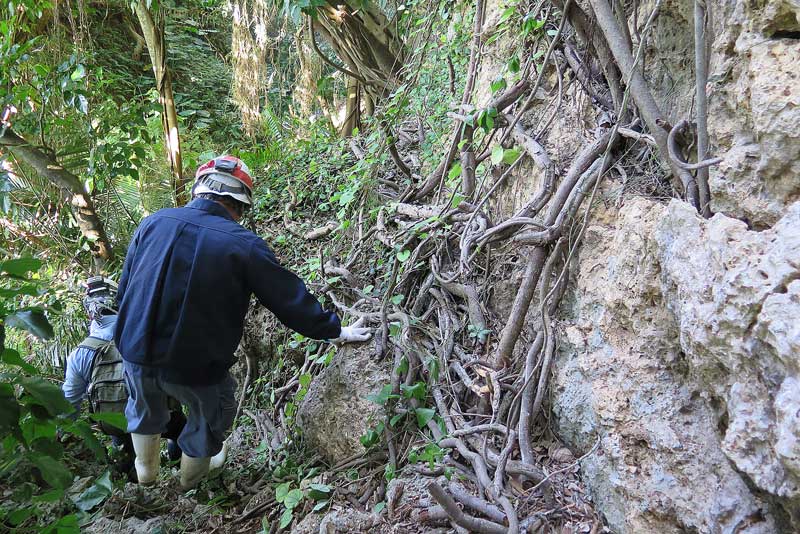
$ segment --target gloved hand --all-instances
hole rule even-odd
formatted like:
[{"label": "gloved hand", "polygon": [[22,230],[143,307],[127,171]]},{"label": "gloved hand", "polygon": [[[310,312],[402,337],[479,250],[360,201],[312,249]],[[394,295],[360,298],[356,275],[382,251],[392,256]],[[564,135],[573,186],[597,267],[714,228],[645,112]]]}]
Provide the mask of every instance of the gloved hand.
[{"label": "gloved hand", "polygon": [[366,341],[372,336],[372,329],[367,327],[361,327],[365,320],[363,316],[351,326],[343,326],[339,337],[330,341],[333,343],[338,343],[361,342]]}]

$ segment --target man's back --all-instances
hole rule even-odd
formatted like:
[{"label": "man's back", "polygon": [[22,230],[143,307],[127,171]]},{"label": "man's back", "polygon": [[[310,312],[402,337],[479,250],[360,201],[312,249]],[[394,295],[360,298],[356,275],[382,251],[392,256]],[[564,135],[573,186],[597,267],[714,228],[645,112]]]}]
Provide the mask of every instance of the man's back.
[{"label": "man's back", "polygon": [[334,313],[324,312],[299,278],[282,268],[262,240],[233,221],[223,206],[211,200],[195,199],[187,207],[162,210],[144,220],[132,240],[119,286],[118,297],[120,303],[119,318],[115,339],[124,359],[137,364],[161,369],[162,375],[168,381],[185,384],[215,384],[233,363],[233,354],[241,337],[250,296],[252,292],[288,326],[310,337],[323,338],[336,337],[341,327]]}]

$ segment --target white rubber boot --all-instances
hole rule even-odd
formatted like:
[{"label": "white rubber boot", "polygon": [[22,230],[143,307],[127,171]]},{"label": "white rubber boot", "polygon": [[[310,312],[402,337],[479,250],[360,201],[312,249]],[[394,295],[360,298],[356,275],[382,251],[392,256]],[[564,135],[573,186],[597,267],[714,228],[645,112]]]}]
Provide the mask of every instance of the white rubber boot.
[{"label": "white rubber boot", "polygon": [[154,483],[159,474],[160,462],[160,435],[146,435],[133,433],[131,436],[134,449],[136,456],[134,464],[139,484],[144,485],[149,485]]},{"label": "white rubber boot", "polygon": [[210,461],[209,470],[211,471],[222,468],[226,460],[227,455],[228,445],[227,441],[224,441],[221,450],[215,456],[211,457]]},{"label": "white rubber boot", "polygon": [[183,453],[181,458],[180,471],[180,483],[182,490],[186,491],[195,487],[208,472],[211,458],[207,457],[193,458]]}]

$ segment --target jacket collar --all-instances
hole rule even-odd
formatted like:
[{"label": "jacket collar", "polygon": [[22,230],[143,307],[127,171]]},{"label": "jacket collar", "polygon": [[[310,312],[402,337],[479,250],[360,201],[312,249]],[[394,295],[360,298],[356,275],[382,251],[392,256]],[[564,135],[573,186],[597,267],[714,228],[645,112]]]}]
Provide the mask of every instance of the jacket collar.
[{"label": "jacket collar", "polygon": [[220,216],[232,221],[234,220],[225,207],[214,201],[202,198],[196,198],[187,204],[186,207],[206,211],[212,214]]}]

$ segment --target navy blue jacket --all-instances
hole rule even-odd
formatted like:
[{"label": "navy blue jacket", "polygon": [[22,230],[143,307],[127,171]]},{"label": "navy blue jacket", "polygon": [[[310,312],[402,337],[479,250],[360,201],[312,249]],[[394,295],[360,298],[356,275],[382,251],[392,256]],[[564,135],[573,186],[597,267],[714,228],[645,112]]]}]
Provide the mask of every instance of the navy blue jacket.
[{"label": "navy blue jacket", "polygon": [[326,311],[296,275],[281,266],[263,240],[234,221],[222,205],[208,199],[194,199],[186,207],[163,209],[144,219],[134,234],[129,247],[118,289],[119,314],[114,339],[123,358],[130,362],[155,369],[165,381],[187,385],[219,383],[235,361],[233,355],[242,335],[244,320],[252,293],[285,325],[305,336],[316,339],[338,338],[341,330],[340,320],[335,313]]}]

